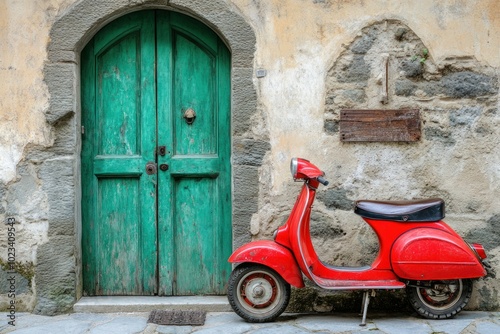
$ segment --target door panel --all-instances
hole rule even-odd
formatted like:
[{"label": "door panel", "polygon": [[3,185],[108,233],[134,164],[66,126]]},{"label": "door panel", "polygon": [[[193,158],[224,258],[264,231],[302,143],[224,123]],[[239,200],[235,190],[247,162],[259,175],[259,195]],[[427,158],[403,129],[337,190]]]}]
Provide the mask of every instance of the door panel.
[{"label": "door panel", "polygon": [[[169,153],[158,158],[159,163],[169,164],[169,172],[159,174],[159,184],[162,192],[159,196],[159,247],[160,293],[181,295],[204,294],[223,294],[230,268],[227,260],[232,246],[230,216],[231,210],[229,110],[229,73],[230,63],[227,49],[218,36],[195,19],[173,13],[161,12],[166,18],[158,21],[158,143],[167,146]],[[196,120],[191,124],[187,124],[183,116],[188,107],[196,111]]]},{"label": "door panel", "polygon": [[[146,11],[129,14],[111,23],[98,33],[82,52],[82,120],[85,130],[82,141],[82,198],[84,285],[85,294],[93,295],[142,294],[179,295],[223,293],[230,269],[227,259],[231,251],[231,200],[229,99],[230,93],[230,59],[228,50],[215,33],[199,22],[182,14],[163,11]],[[196,120],[188,125],[183,116],[188,107],[196,111]],[[165,167],[150,175],[144,172],[147,162]],[[166,146],[165,155],[158,155],[157,146]]]},{"label": "door panel", "polygon": [[[216,123],[217,111],[214,107],[216,100],[214,83],[215,61],[214,57],[200,45],[179,33],[175,33],[173,37],[174,49],[173,83],[174,91],[174,102],[173,109],[175,134],[173,146],[175,155],[206,154],[216,154],[217,133]],[[197,114],[192,124],[188,124],[183,117],[185,111],[190,108]]]},{"label": "door panel", "polygon": [[215,232],[217,228],[217,201],[215,196],[217,189],[217,180],[208,178],[177,178],[175,184],[175,203],[174,216],[176,255],[176,293],[184,295],[205,294],[215,294],[219,292],[214,283],[214,278],[219,265],[215,247],[219,241]]},{"label": "door panel", "polygon": [[115,21],[103,29],[86,47],[82,53],[82,121],[85,131],[82,137],[82,217],[83,223],[82,240],[84,272],[84,292],[90,295],[101,295],[154,294],[157,288],[156,279],[157,252],[156,245],[156,175],[148,175],[144,172],[146,163],[155,160],[156,137],[155,124],[156,113],[155,108],[154,62],[155,58],[154,37],[154,12],[135,13]]},{"label": "door panel", "polygon": [[[97,127],[99,136],[98,155],[130,155],[139,153],[140,141],[137,130],[138,118],[136,111],[140,105],[140,97],[137,93],[139,89],[140,71],[136,64],[136,60],[140,38],[140,34],[132,33],[121,39],[96,57],[98,78],[97,107],[99,121]],[[118,63],[117,59],[124,59]],[[105,93],[112,92],[112,94]]]},{"label": "door panel", "polygon": [[[140,220],[138,202],[134,200],[139,194],[139,182],[137,178],[98,178],[98,223],[106,226],[97,226],[98,234],[97,244],[104,246],[100,258],[98,271],[100,275],[99,280],[99,291],[104,294],[125,293],[129,291],[134,291],[136,282],[142,282],[141,271],[136,270],[136,266],[141,264],[137,262],[137,254],[140,254]],[[127,244],[127,250],[122,249]],[[104,251],[107,256],[102,256]]]}]

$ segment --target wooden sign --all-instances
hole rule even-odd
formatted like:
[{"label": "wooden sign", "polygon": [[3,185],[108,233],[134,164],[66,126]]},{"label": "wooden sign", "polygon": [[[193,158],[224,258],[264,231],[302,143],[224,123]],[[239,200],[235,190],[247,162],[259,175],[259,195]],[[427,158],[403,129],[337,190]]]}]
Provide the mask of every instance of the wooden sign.
[{"label": "wooden sign", "polygon": [[389,110],[352,110],[341,110],[340,119],[340,140],[344,142],[411,142],[418,141],[421,136],[419,110],[415,109]]}]

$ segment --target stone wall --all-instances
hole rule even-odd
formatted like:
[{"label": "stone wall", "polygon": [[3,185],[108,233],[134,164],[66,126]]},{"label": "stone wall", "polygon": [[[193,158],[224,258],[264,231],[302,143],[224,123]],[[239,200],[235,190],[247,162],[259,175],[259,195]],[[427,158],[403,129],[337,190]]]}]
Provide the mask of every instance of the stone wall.
[{"label": "stone wall", "polygon": [[[258,57],[272,75],[259,81],[259,90],[269,104],[267,112],[269,127],[280,136],[271,136],[272,150],[261,171],[261,202],[259,214],[253,215],[251,232],[258,238],[270,237],[273,231],[285,221],[298,191],[298,186],[290,182],[287,160],[293,156],[308,158],[325,170],[330,186],[321,187],[313,210],[311,231],[317,252],[323,261],[335,265],[369,265],[377,254],[378,245],[375,233],[351,210],[356,199],[395,200],[441,197],[446,201],[446,221],[470,242],[480,242],[485,245],[494,268],[493,273],[476,283],[477,291],[469,308],[497,309],[500,286],[495,278],[499,268],[499,243],[492,234],[498,221],[499,169],[493,166],[499,163],[499,69],[493,53],[485,62],[485,54],[493,51],[491,44],[479,42],[481,33],[476,33],[476,41],[485,47],[479,52],[466,53],[472,42],[467,42],[467,26],[479,26],[466,21],[477,14],[467,15],[449,2],[444,3],[438,16],[450,9],[448,19],[431,22],[437,8],[404,12],[390,6],[386,13],[363,19],[353,16],[353,22],[345,23],[360,7],[369,12],[377,4],[325,1],[315,3],[332,18],[346,17],[337,26],[320,14],[317,8],[308,7],[311,13],[296,13],[300,10],[292,5],[267,5],[268,13],[278,8],[289,17],[317,15],[315,28],[301,26],[312,38],[291,37],[290,32],[301,33],[282,16],[271,19],[274,31],[288,32],[286,37],[275,37],[280,47],[273,50],[282,56],[273,55],[272,60]],[[417,143],[342,143],[339,134],[339,114],[341,109],[401,109],[420,109],[422,137]],[[360,294],[330,293],[313,289],[310,291],[295,291],[294,304],[313,310],[345,309],[347,305],[359,305]],[[389,294],[381,299],[399,310],[404,304],[404,294]],[[461,17],[463,25],[451,24],[451,16]],[[264,46],[270,47],[271,37],[262,37]],[[387,89],[384,84],[387,63]],[[380,310],[385,308],[382,302],[376,305]]]},{"label": "stone wall", "polygon": [[[499,158],[494,154],[500,138],[498,126],[499,84],[495,69],[481,64],[471,57],[448,57],[437,65],[428,49],[410,28],[400,21],[386,20],[366,27],[341,54],[327,73],[324,124],[324,131],[335,141],[339,141],[339,115],[341,109],[419,109],[421,114],[422,138],[418,143],[341,143],[339,149],[344,154],[362,160],[345,181],[318,193],[318,199],[325,207],[312,217],[314,226],[312,232],[323,261],[337,265],[370,264],[377,254],[378,244],[375,234],[366,226],[341,217],[352,212],[353,201],[361,196],[368,196],[372,199],[407,199],[440,197],[446,200],[447,222],[460,231],[467,241],[483,243],[494,263],[498,261],[500,241],[495,236],[498,232],[498,214],[492,200],[482,196],[485,192],[493,196],[496,190],[492,179],[491,166]],[[494,273],[476,284],[482,293],[478,303],[483,307],[498,308],[498,287]],[[387,96],[382,79],[386,74],[388,78]],[[342,165],[326,171],[337,175]]]},{"label": "stone wall", "polygon": [[[332,184],[320,190],[312,218],[314,242],[323,261],[339,265],[369,264],[376,254],[377,242],[373,232],[351,211],[354,200],[362,198],[383,200],[441,197],[447,202],[447,222],[469,241],[482,242],[486,247],[495,271],[500,270],[500,187],[500,119],[499,115],[500,35],[500,3],[495,0],[470,1],[452,0],[439,1],[287,0],[254,1],[250,0],[213,1],[193,0],[47,0],[20,2],[7,0],[0,4],[0,48],[5,51],[0,59],[0,73],[3,83],[0,87],[0,221],[16,217],[16,260],[18,309],[50,314],[66,312],[81,295],[79,126],[80,122],[79,80],[79,53],[96,32],[107,23],[130,11],[151,8],[181,11],[195,17],[214,29],[227,42],[232,54],[232,106],[233,242],[236,247],[253,238],[267,238],[286,219],[300,186],[291,180],[288,170],[290,157],[297,156],[308,158],[324,170]],[[420,109],[422,138],[416,143],[342,143],[339,138],[339,111],[344,108],[371,109]],[[314,290],[296,291],[291,308],[324,311],[343,306],[360,295],[332,295]],[[499,282],[493,275],[476,282],[477,291],[468,307],[472,309],[498,309]],[[7,307],[7,235],[5,225],[0,226],[0,307]],[[393,305],[399,305],[383,296],[380,300]],[[257,77],[255,73],[259,68],[266,75]],[[384,85],[385,65],[389,84]]]},{"label": "stone wall", "polygon": [[[437,63],[425,43],[406,25],[398,20],[383,20],[364,27],[344,49],[326,73],[323,130],[327,138],[323,142],[328,149],[323,167],[331,184],[319,190],[312,218],[311,232],[316,249],[322,261],[329,264],[349,266],[370,265],[378,253],[378,242],[375,234],[352,210],[355,199],[402,200],[441,197],[446,201],[447,222],[470,242],[480,242],[485,246],[494,265],[494,272],[476,284],[479,291],[470,307],[499,308],[498,293],[500,287],[496,280],[500,242],[495,236],[498,232],[497,194],[498,172],[491,169],[498,160],[498,145],[500,138],[498,107],[499,103],[499,87],[497,69],[481,64],[472,57],[447,57]],[[415,143],[341,143],[339,133],[339,117],[341,109],[420,109],[422,139]],[[330,310],[360,299],[359,294],[328,294],[321,290],[295,293],[294,305],[310,305],[310,310]],[[288,207],[269,203],[264,205],[260,218],[265,222],[259,225],[255,219],[256,236],[270,235],[277,225],[285,221],[291,202]],[[392,305],[404,305],[404,295],[386,296]],[[279,195],[277,202],[284,202],[283,196]],[[379,303],[377,307],[384,310],[384,305]]]}]

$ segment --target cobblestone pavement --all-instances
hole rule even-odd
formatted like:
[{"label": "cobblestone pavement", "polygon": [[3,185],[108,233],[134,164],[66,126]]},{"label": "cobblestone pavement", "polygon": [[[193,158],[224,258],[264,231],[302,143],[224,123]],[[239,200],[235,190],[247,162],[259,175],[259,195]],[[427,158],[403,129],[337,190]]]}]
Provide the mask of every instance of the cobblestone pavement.
[{"label": "cobblestone pavement", "polygon": [[12,326],[7,323],[8,313],[1,313],[0,333],[58,334],[67,333],[117,334],[138,333],[186,334],[190,333],[205,334],[211,334],[228,333],[233,334],[244,333],[253,334],[276,333],[287,334],[310,333],[354,333],[441,334],[500,334],[500,312],[470,312],[464,311],[455,318],[448,320],[428,320],[407,315],[393,314],[369,314],[366,327],[359,327],[361,318],[357,315],[349,314],[286,314],[280,317],[277,322],[262,324],[254,324],[246,323],[234,313],[208,313],[204,326],[164,326],[147,323],[149,313],[74,313],[51,317],[22,313],[16,314],[16,326]]}]

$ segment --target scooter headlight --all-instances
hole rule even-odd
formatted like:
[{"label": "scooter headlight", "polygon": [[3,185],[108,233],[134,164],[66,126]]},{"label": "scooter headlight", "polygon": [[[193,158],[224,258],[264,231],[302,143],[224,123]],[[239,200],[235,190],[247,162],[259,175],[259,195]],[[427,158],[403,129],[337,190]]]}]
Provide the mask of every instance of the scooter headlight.
[{"label": "scooter headlight", "polygon": [[297,158],[292,158],[291,161],[290,166],[290,170],[293,178],[296,179],[297,177],[298,162]]}]

